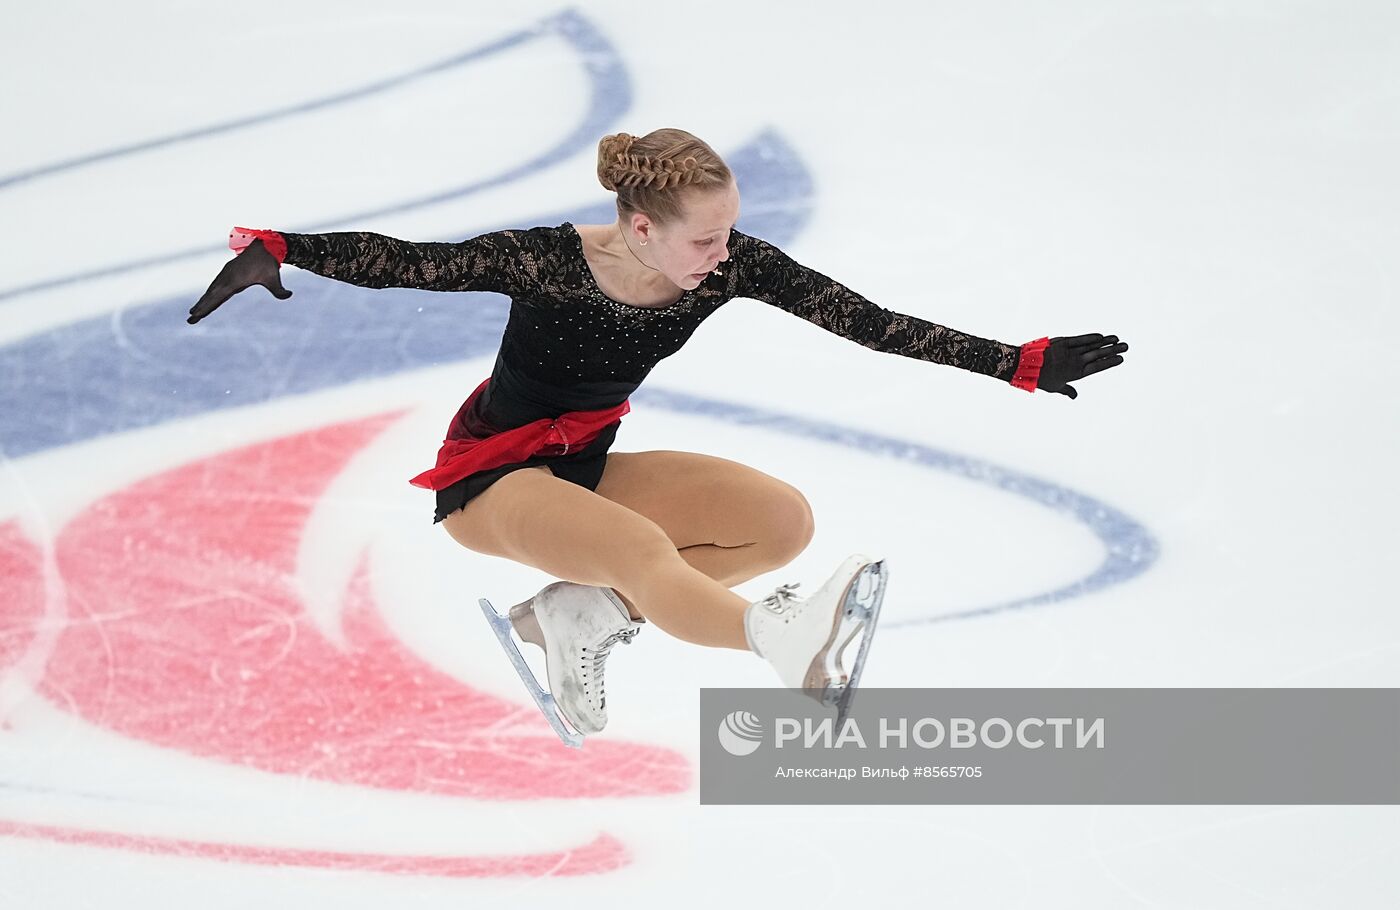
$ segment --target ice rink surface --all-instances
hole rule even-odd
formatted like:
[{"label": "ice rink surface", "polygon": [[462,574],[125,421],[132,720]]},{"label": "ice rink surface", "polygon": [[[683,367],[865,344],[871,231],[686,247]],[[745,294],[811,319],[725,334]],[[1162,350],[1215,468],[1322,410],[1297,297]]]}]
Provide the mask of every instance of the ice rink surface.
[{"label": "ice rink surface", "polygon": [[613,450],[684,449],[742,461],[799,486],[814,507],[817,538],[795,562],[736,589],[753,600],[785,581],[816,585],[850,552],[883,554],[892,580],[864,685],[938,687],[1392,687],[1398,684],[1395,367],[1400,137],[1400,9],[1389,3],[1272,2],[907,4],[341,3],[266,5],[44,3],[13,7],[0,38],[5,141],[0,147],[0,447],[0,907],[618,906],[647,899],[672,905],[1258,908],[1393,907],[1400,890],[1400,815],[1393,806],[700,806],[696,786],[698,689],[777,683],[751,654],[700,649],[651,630],[609,661],[609,728],[578,753],[559,748],[480,617],[476,597],[516,603],[551,579],[534,570],[464,550],[431,523],[432,497],[406,480],[431,465],[446,421],[491,367],[508,303],[498,295],[363,290],[286,267],[286,303],[253,288],[193,328],[184,315],[223,264],[232,225],[301,231],[369,230],[415,240],[456,240],[498,228],[612,221],[594,166],[602,135],[677,126],[704,138],[735,168],[744,202],[740,226],[887,308],[1006,342],[1099,331],[1131,343],[1127,364],[1079,383],[1080,398],[1022,393],[985,376],[868,350],[758,301],[731,300],[636,393]]}]

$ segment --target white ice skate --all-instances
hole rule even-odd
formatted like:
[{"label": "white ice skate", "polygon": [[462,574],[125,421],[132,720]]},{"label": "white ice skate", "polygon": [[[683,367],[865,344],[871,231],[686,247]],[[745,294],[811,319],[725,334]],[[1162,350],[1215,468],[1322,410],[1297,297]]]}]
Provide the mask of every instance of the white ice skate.
[{"label": "white ice skate", "polygon": [[[532,598],[510,608],[508,616],[498,613],[486,598],[479,604],[523,682],[561,740],[571,747],[581,748],[584,736],[602,730],[607,721],[603,671],[609,651],[619,640],[630,644],[643,620],[631,620],[627,607],[611,588],[560,581],[546,586]],[[510,635],[513,630],[522,639],[544,649],[549,690],[545,692]]]},{"label": "white ice skate", "polygon": [[[831,578],[811,596],[801,599],[792,593],[797,584],[781,585],[772,595],[751,604],[745,614],[745,627],[750,647],[773,666],[786,687],[798,689],[827,706],[836,706],[838,727],[844,720],[862,671],[878,617],[888,573],[883,560],[857,554],[846,559]],[[843,668],[841,656],[857,632],[865,632],[849,672]]]}]

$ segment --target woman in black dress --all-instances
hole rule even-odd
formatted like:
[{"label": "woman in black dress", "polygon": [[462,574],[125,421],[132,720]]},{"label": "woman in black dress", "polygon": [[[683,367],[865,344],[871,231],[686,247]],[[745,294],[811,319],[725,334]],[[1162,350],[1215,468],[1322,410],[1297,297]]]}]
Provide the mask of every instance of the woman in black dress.
[{"label": "woman in black dress", "polygon": [[[753,604],[729,588],[790,562],[812,539],[814,524],[807,498],[789,483],[729,459],[682,451],[608,452],[629,396],[660,359],[678,351],[703,320],[734,296],[767,302],[869,348],[979,372],[1022,389],[1078,394],[1068,383],[1121,363],[1128,345],[1101,333],[1005,345],[882,308],[830,278],[795,262],[771,244],[736,230],[741,197],[732,172],[708,145],[683,130],[661,129],[639,138],[624,133],[607,136],[599,144],[598,177],[617,197],[617,222],[604,225],[561,225],[497,231],[454,243],[408,242],[368,232],[308,234],[236,228],[229,245],[243,254],[228,263],[189,314],[195,323],[239,290],[258,283],[285,300],[277,268],[282,262],[360,286],[496,292],[511,296],[510,314],[492,374],[465,401],[448,428],[435,465],[410,481],[437,493],[436,521],[467,549],[528,564],[564,581],[513,610],[514,629],[524,637],[594,636],[570,651],[545,649],[554,664],[588,653],[580,667],[550,669],[551,691],[574,686],[571,725],[592,731],[604,722],[601,661],[614,641],[629,641],[643,618],[676,637],[702,645],[760,651],[790,684],[839,690],[855,683],[840,665],[840,651],[856,632],[870,627],[831,622],[861,579],[879,571],[880,560],[853,556],[823,589],[832,601],[818,608],[786,587]],[[775,616],[782,627],[810,624],[824,636],[815,655],[803,643],[789,660],[805,672],[779,665],[777,640],[757,627]],[[571,619],[533,624],[548,591]],[[599,614],[619,613],[594,630]]]}]

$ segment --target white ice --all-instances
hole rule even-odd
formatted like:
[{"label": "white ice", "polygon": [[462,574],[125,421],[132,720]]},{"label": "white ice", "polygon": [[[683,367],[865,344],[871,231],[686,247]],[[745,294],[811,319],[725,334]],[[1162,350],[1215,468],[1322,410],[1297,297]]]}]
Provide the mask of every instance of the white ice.
[{"label": "white ice", "polygon": [[[818,535],[796,562],[737,588],[755,599],[785,580],[816,585],[851,551],[885,555],[892,580],[865,685],[951,687],[1396,687],[1400,626],[1394,591],[1400,426],[1394,404],[1400,192],[1400,7],[1374,2],[749,3],[635,4],[608,0],[575,9],[609,38],[631,83],[633,104],[603,132],[684,127],[724,152],[769,129],[795,148],[814,183],[811,218],[784,250],[886,307],[1007,343],[1100,330],[1132,344],[1126,365],[1079,384],[1080,398],[1023,393],[986,377],[864,349],[753,300],[729,303],[644,385],[826,421],[992,462],[1088,494],[1142,523],[1161,550],[1145,573],[1082,597],[975,618],[913,623],[1032,595],[1078,578],[1102,556],[1092,534],[1032,502],[936,471],[640,403],[625,420],[616,450],[683,449],[737,459],[797,485],[814,505]],[[78,721],[28,687],[43,668],[43,634],[24,662],[0,670],[0,821],[328,850],[454,854],[543,852],[610,832],[633,856],[620,871],[578,877],[461,879],[225,862],[0,835],[0,905],[17,908],[318,906],[675,905],[1286,908],[1395,906],[1400,817],[1394,807],[1270,806],[699,806],[697,791],[658,798],[484,802],[348,787],[191,758]],[[535,42],[444,79],[418,81],[381,106],[335,109],[38,176],[0,189],[1,288],[35,288],[0,300],[0,345],[176,293],[198,294],[231,254],[214,249],[230,227],[327,223],[497,174],[576,127],[587,99],[579,56],[556,42]],[[0,174],[9,175],[343,91],[476,48],[570,7],[539,3],[90,4],[69,0],[10,8],[0,40],[4,131]],[[432,665],[503,697],[528,702],[461,580],[502,605],[549,581],[541,572],[463,550],[428,521],[432,496],[403,482],[430,463],[440,426],[492,365],[488,355],[105,436],[0,462],[0,513],[42,544],[94,500],[162,470],[319,423],[406,407],[410,413],[356,457],[317,507],[298,556],[298,586],[315,621],[334,640],[349,556],[369,547],[376,593],[398,638]],[[777,683],[752,655],[690,646],[652,630],[610,661],[608,737],[649,741],[697,758],[697,689]],[[605,200],[590,143],[576,155],[506,186],[361,222],[353,227],[415,239]],[[111,275],[108,266],[203,245],[209,253]],[[237,297],[216,318],[257,320],[262,305]]]}]

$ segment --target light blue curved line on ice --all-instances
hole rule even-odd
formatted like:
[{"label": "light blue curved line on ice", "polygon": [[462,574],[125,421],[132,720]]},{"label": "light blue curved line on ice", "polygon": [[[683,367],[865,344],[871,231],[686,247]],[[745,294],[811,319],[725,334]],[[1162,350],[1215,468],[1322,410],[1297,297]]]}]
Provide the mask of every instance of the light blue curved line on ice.
[{"label": "light blue curved line on ice", "polygon": [[559,20],[570,19],[587,26],[583,20],[569,10],[486,45],[407,72],[319,98],[234,119],[83,155],[0,176],[0,189],[100,162],[234,131],[247,127],[264,124],[367,97],[510,49],[559,28]]},{"label": "light blue curved line on ice", "polygon": [[[566,10],[494,43],[403,74],[300,104],[39,167],[0,178],[0,189],[44,176],[225,133],[355,101],[506,51],[532,39],[558,34],[573,49],[589,80],[587,108],[577,127],[550,148],[497,175],[382,207],[358,211],[308,225],[279,227],[293,233],[316,233],[344,228],[385,215],[399,213],[471,195],[515,181],[545,167],[552,166],[593,145],[612,123],[632,105],[632,90],[620,53],[586,18],[572,10]],[[226,241],[163,251],[156,255],[51,278],[23,286],[0,289],[0,302],[28,294],[226,250]],[[419,238],[456,241],[459,237]]]},{"label": "light blue curved line on ice", "polygon": [[1122,583],[1145,572],[1159,556],[1159,545],[1146,528],[1120,511],[1089,496],[1047,481],[984,461],[889,436],[729,402],[682,393],[642,387],[631,395],[633,402],[743,425],[753,425],[852,448],[862,452],[918,464],[991,486],[1003,492],[1016,494],[1058,512],[1065,513],[1089,529],[1105,547],[1105,557],[1093,571],[1072,583],[1031,596],[975,608],[931,616],[882,622],[884,627],[904,627],[978,617],[1062,601]]}]

